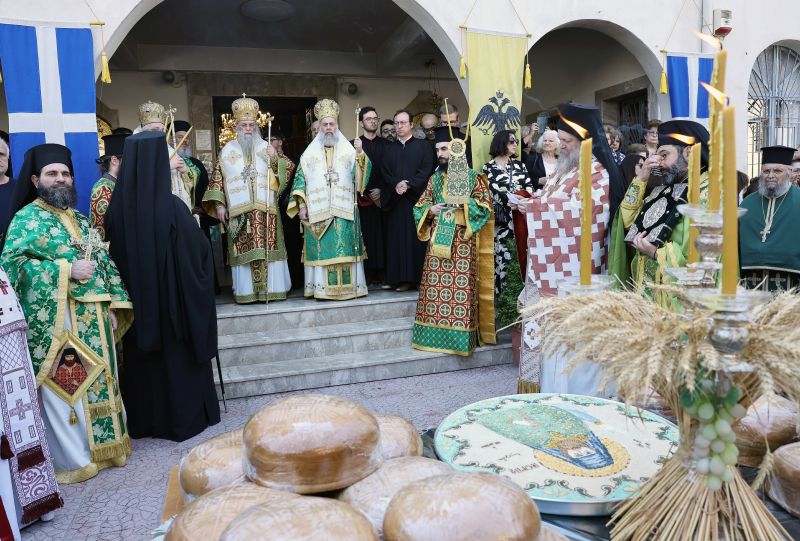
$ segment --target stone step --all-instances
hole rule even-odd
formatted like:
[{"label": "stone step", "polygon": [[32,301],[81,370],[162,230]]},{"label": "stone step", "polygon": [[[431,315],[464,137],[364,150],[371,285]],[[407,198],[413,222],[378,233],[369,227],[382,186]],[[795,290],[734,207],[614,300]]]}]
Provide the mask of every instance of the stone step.
[{"label": "stone step", "polygon": [[273,301],[268,304],[261,304],[238,305],[231,302],[224,302],[217,306],[218,332],[220,336],[279,330],[297,329],[347,323],[364,322],[405,317],[413,317],[418,295],[417,290],[401,293],[393,291],[371,290],[368,296],[346,301],[318,301],[301,297],[291,297],[284,301]]},{"label": "stone step", "polygon": [[308,358],[372,351],[410,345],[413,325],[413,317],[402,317],[376,320],[368,322],[356,322],[325,325],[316,327],[303,327],[295,328],[290,331],[284,329],[220,336],[218,342],[221,365],[226,367],[290,361],[295,360],[299,363]]},{"label": "stone step", "polygon": [[[512,363],[511,341],[509,335],[500,335],[498,344],[477,348],[470,357],[414,350],[410,346],[410,337],[401,347],[389,347],[379,350],[316,356],[223,367],[226,398],[237,398],[299,390],[444,372]],[[214,378],[219,381],[215,367]]]}]

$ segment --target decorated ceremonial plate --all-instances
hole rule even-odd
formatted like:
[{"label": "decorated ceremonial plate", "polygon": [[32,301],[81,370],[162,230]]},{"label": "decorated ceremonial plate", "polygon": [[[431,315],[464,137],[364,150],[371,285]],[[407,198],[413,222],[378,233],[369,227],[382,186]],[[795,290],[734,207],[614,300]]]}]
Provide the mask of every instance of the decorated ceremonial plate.
[{"label": "decorated ceremonial plate", "polygon": [[609,515],[618,503],[630,497],[659,470],[662,464],[677,448],[679,439],[677,427],[663,418],[648,411],[627,407],[622,403],[594,397],[562,394],[526,394],[491,398],[464,407],[447,416],[436,430],[434,444],[438,456],[458,470],[491,472],[507,477],[525,489],[543,513],[579,516]]}]

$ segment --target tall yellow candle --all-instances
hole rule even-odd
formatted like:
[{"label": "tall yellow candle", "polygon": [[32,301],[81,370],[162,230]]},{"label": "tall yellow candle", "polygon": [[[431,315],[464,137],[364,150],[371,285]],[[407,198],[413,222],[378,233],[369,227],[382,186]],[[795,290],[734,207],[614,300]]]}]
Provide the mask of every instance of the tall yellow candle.
[{"label": "tall yellow candle", "polygon": [[709,176],[708,197],[708,210],[717,212],[720,208],[721,187],[722,143],[723,139],[720,119],[723,113],[713,111],[709,147],[709,161],[708,172]]},{"label": "tall yellow candle", "polygon": [[592,150],[592,137],[583,141],[580,148],[579,177],[580,182],[581,214],[580,257],[580,282],[583,287],[591,284],[592,264],[592,242],[591,238],[592,214],[593,205],[591,192],[592,184],[591,178]]},{"label": "tall yellow candle", "polygon": [[[720,190],[722,175],[722,131],[720,127],[721,115],[721,109],[725,105],[718,100],[720,99],[709,93],[710,135],[709,185],[708,200],[708,209],[714,211],[718,211],[720,207]],[[711,86],[724,94],[725,87],[727,56],[727,51],[721,50],[715,56],[711,82]]]},{"label": "tall yellow candle", "polygon": [[731,106],[723,109],[722,128],[724,136],[723,156],[723,241],[722,264],[722,293],[728,295],[734,295],[737,289],[739,268],[738,247],[738,198],[735,149],[735,123],[734,116],[735,108]]},{"label": "tall yellow candle", "polygon": [[720,50],[715,56],[715,64],[713,73],[714,77],[712,80],[712,85],[720,91],[725,92],[726,69],[727,59],[727,50]]},{"label": "tall yellow candle", "polygon": [[[691,148],[689,160],[688,189],[688,203],[692,205],[699,205],[700,201],[700,183],[701,157],[701,143],[696,143]],[[689,251],[687,259],[687,263],[695,263],[699,261],[699,255],[695,243],[698,229],[691,227],[689,231]]]}]

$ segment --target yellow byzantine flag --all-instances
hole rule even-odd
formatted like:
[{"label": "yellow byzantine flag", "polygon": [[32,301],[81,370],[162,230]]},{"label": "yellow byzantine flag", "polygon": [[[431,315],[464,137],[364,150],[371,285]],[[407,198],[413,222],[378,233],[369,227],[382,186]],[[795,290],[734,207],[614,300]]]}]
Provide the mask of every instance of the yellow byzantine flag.
[{"label": "yellow byzantine flag", "polygon": [[516,36],[492,34],[466,30],[466,61],[467,65],[470,121],[470,134],[473,168],[480,171],[483,164],[490,160],[489,149],[492,138],[497,132],[508,129],[519,130],[521,126],[521,105],[523,81],[523,68],[527,45],[527,39],[524,35]]}]

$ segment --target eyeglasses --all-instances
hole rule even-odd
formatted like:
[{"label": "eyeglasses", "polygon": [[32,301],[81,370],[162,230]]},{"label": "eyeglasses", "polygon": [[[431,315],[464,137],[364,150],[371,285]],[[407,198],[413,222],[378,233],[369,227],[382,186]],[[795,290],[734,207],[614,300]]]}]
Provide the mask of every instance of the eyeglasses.
[{"label": "eyeglasses", "polygon": [[510,139],[508,142],[508,144],[517,144],[517,141],[514,139]]},{"label": "eyeglasses", "polygon": [[395,125],[398,126],[398,125],[402,126],[403,125],[407,125],[411,123],[407,121],[395,121]]},{"label": "eyeglasses", "polygon": [[374,117],[365,117],[364,116],[363,121],[368,122],[377,122],[379,119],[380,118],[376,116]]}]

